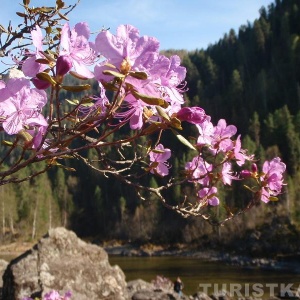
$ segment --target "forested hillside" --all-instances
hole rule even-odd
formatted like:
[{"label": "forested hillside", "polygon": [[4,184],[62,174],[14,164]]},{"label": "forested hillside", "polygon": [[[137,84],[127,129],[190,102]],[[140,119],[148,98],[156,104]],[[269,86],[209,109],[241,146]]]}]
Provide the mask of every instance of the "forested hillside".
[{"label": "forested hillside", "polygon": [[[266,222],[271,222],[275,215],[285,216],[296,225],[300,224],[299,184],[300,176],[300,6],[299,0],[276,0],[276,2],[260,9],[260,17],[253,23],[241,26],[238,33],[232,30],[221,38],[219,42],[204,49],[188,52],[184,50],[168,50],[165,54],[178,54],[187,70],[187,86],[186,99],[190,106],[201,106],[215,121],[223,117],[230,124],[236,125],[242,135],[244,146],[262,159],[280,156],[287,165],[288,173],[286,179],[288,185],[279,202],[266,205],[262,204],[249,213],[220,228],[213,228],[203,220],[193,218],[185,219],[163,207],[154,196],[142,195],[146,200],[141,200],[133,188],[122,184],[114,179],[99,174],[74,159],[67,162],[67,166],[77,170],[74,172],[58,167],[30,181],[15,185],[5,185],[0,188],[0,209],[1,225],[0,238],[5,239],[18,238],[29,239],[38,237],[45,233],[49,227],[63,225],[75,230],[81,236],[94,237],[100,240],[111,239],[119,239],[143,242],[194,242],[201,238],[202,242],[211,243],[210,236],[228,239],[235,235],[239,236],[243,231]],[[247,194],[233,187],[222,192],[229,206],[238,209],[247,201]],[[177,173],[181,171],[178,166],[190,159],[190,153],[184,145],[178,145],[172,159],[172,172]],[[175,203],[179,201],[181,191],[178,185],[166,196]],[[158,182],[151,176],[142,178],[144,183],[154,187]],[[87,157],[97,165],[97,153],[90,150]],[[226,207],[221,207],[216,213],[216,219],[226,214]],[[167,136],[163,144],[177,143],[173,137]],[[185,193],[193,195],[192,187],[184,186]],[[71,95],[66,92],[60,97],[70,99]],[[97,94],[97,84],[93,84],[94,94]]]}]

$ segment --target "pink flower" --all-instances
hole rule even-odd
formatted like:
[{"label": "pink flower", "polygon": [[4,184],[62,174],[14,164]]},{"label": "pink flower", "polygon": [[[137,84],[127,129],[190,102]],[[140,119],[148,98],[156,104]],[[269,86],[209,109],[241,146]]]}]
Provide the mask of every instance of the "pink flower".
[{"label": "pink flower", "polygon": [[[103,74],[104,70],[117,70],[122,73],[128,75],[130,72],[143,72],[147,74],[147,79],[142,80],[129,76],[124,80],[131,85],[138,93],[154,97],[165,99],[170,105],[165,111],[170,115],[179,111],[181,105],[184,101],[182,94],[183,91],[178,87],[184,79],[186,74],[186,69],[180,65],[180,59],[177,55],[170,58],[158,54],[159,44],[155,38],[146,36],[140,36],[138,30],[134,27],[130,25],[122,25],[118,27],[116,36],[107,31],[103,31],[98,34],[95,44],[96,49],[108,60],[99,63],[94,70],[95,78],[100,81],[109,81],[113,79],[113,76]],[[132,115],[138,128],[141,128],[141,107],[147,106],[141,99],[132,100],[132,95],[128,94],[125,98],[129,105],[127,115]],[[133,113],[135,107],[139,107],[139,112]],[[106,63],[114,65],[116,69],[106,65]],[[126,115],[126,110],[121,113]]]},{"label": "pink flower", "polygon": [[234,156],[237,161],[236,160],[237,165],[242,166],[245,162],[247,160],[251,160],[253,159],[253,155],[247,155],[245,150],[243,149],[241,149],[241,140],[240,135],[239,135],[236,140],[235,143],[233,150]]},{"label": "pink flower", "polygon": [[[10,88],[12,83],[9,81],[6,88],[4,90],[3,95],[9,95],[9,97],[1,101],[1,95],[0,98],[0,117],[2,120],[2,125],[4,130],[10,135],[18,133],[20,130],[24,129],[24,125],[43,126],[48,126],[47,122],[41,113],[42,108],[44,107],[47,101],[47,96],[45,92],[37,89],[31,89],[27,84],[23,86],[20,90],[16,89],[17,92],[14,95]],[[17,82],[18,80],[14,78],[13,82]],[[22,84],[24,83],[21,78]]]},{"label": "pink flower", "polygon": [[117,67],[120,70],[126,66],[121,67],[125,60],[127,70],[143,71],[149,68],[153,63],[153,62],[158,55],[159,43],[156,38],[145,36],[140,37],[138,29],[131,25],[120,25],[117,29],[116,35],[111,34],[108,30],[100,32],[96,38],[95,43],[95,48],[107,59],[109,63]]},{"label": "pink flower", "polygon": [[161,176],[165,176],[169,174],[169,172],[168,165],[166,161],[171,157],[171,150],[166,148],[161,144],[158,144],[149,154],[151,164],[150,165],[150,172],[154,174],[157,174]]},{"label": "pink flower", "polygon": [[36,29],[31,31],[32,40],[33,44],[36,48],[36,52],[34,53],[29,53],[29,57],[23,62],[22,66],[22,70],[26,76],[33,77],[35,77],[37,73],[39,73],[43,71],[47,68],[47,65],[36,62],[36,60],[40,58],[44,58],[44,56],[39,52],[44,50],[42,49],[43,41],[43,37],[42,32],[39,26],[37,25],[36,24]]},{"label": "pink flower", "polygon": [[144,123],[143,120],[143,110],[146,105],[145,103],[136,99],[132,95],[128,95],[122,106],[123,109],[124,110],[115,114],[115,117],[121,119],[121,121],[126,122],[130,121],[129,122],[130,127],[132,130],[136,130],[141,129]]},{"label": "pink flower", "polygon": [[177,103],[179,104],[183,104],[184,100],[182,96],[184,90],[179,88],[179,86],[184,80],[186,76],[186,68],[180,65],[180,59],[178,55],[174,55],[169,58],[165,57],[167,56],[160,55],[153,65],[150,71],[150,75],[151,83],[155,88],[159,94],[159,97],[164,98],[172,105]]},{"label": "pink flower", "polygon": [[211,146],[212,140],[213,142],[214,131],[214,127],[212,123],[211,124],[210,119],[208,116],[208,119],[204,121],[204,122],[200,124],[196,124],[197,129],[198,127],[199,132],[199,136],[197,140],[197,145],[204,145]]},{"label": "pink flower", "polygon": [[233,179],[234,180],[238,180],[239,178],[235,176],[232,175],[231,167],[231,163],[227,162],[226,161],[223,165],[222,170],[221,177],[222,175],[222,180],[225,185],[231,185]]},{"label": "pink flower", "polygon": [[237,128],[233,125],[229,125],[227,126],[226,122],[224,119],[220,119],[217,125],[214,130],[213,139],[212,143],[214,148],[218,151],[221,151],[226,152],[232,149],[233,147],[233,142],[230,138],[237,132]]},{"label": "pink flower", "polygon": [[104,116],[107,110],[107,105],[108,107],[109,101],[107,97],[106,98],[105,90],[102,84],[100,83],[99,82],[100,94],[101,95],[90,97],[94,100],[94,104],[91,106],[80,105],[79,110],[84,116],[87,116],[96,112],[96,113],[100,120]]},{"label": "pink flower", "polygon": [[184,121],[186,121],[193,124],[202,124],[208,117],[203,109],[199,107],[183,107],[177,112],[176,116],[179,120]]},{"label": "pink flower", "polygon": [[73,29],[71,30],[67,22],[63,27],[61,33],[61,46],[62,48],[59,54],[61,56],[68,57],[77,73],[87,78],[93,78],[94,74],[86,66],[91,65],[95,62],[96,56],[91,44],[88,41],[90,33],[90,30],[86,22],[77,23]]},{"label": "pink flower", "polygon": [[185,170],[188,171],[189,175],[190,176],[192,181],[196,180],[199,183],[204,185],[208,185],[210,181],[210,179],[208,175],[212,170],[212,165],[204,161],[202,157],[198,156],[197,156],[193,158],[191,162],[187,162],[185,166]]},{"label": "pink flower", "polygon": [[264,162],[262,170],[263,171],[263,175],[261,177],[262,185],[263,185],[261,193],[261,200],[266,203],[270,201],[270,197],[275,197],[280,194],[281,191],[284,184],[283,181],[283,173],[284,173],[286,169],[286,165],[283,163],[279,157],[276,157],[269,162],[269,161]]},{"label": "pink flower", "polygon": [[208,203],[208,204],[212,206],[216,206],[219,205],[219,200],[217,196],[216,197],[217,192],[217,188],[215,187],[208,188],[204,188],[200,190],[199,189],[198,196],[200,199],[201,202],[204,198]]}]

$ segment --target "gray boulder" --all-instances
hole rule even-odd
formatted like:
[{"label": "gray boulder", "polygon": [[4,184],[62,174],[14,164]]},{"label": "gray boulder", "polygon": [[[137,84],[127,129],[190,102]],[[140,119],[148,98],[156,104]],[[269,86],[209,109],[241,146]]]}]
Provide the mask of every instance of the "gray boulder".
[{"label": "gray boulder", "polygon": [[174,292],[172,288],[165,287],[158,288],[155,284],[147,282],[141,279],[136,279],[138,280],[129,281],[127,285],[129,299],[134,300],[185,300],[189,299],[187,296],[183,295],[181,297],[175,292]]},{"label": "gray boulder", "polygon": [[79,239],[74,233],[63,228],[57,228],[52,230],[31,249],[12,261],[8,266],[3,276],[3,299],[10,300],[20,299],[25,296],[29,297],[44,296],[44,294],[54,289],[63,293],[69,291],[72,293],[72,299],[88,300],[92,299],[119,300],[123,300],[128,299],[125,276],[121,269],[117,266],[110,266],[107,253],[102,248],[95,245],[89,244]]},{"label": "gray boulder", "polygon": [[8,265],[8,262],[2,259],[0,259],[0,286],[2,289],[3,283],[2,277]]}]

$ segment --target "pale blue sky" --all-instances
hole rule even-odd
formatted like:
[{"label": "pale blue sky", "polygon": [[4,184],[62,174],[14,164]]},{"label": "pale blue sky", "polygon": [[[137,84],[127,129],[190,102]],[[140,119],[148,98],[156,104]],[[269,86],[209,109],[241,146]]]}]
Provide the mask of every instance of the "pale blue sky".
[{"label": "pale blue sky", "polygon": [[[92,31],[100,30],[103,27],[110,27],[113,33],[119,24],[132,24],[140,30],[141,35],[155,36],[160,42],[162,49],[184,49],[191,50],[205,48],[210,44],[217,42],[226,33],[232,28],[237,32],[240,26],[247,23],[247,21],[252,22],[259,17],[259,9],[263,6],[267,7],[273,0],[160,0],[81,0],[77,8],[70,15],[71,26],[80,21],[84,21],[88,22]],[[18,24],[18,19],[15,14],[16,11],[22,11],[22,7],[17,3],[22,3],[22,0],[5,0],[6,5],[1,5],[0,16],[0,24],[5,26],[10,19],[14,24]],[[31,0],[31,4],[35,6],[53,6],[56,0]],[[74,3],[75,0],[65,0],[66,4]]]}]

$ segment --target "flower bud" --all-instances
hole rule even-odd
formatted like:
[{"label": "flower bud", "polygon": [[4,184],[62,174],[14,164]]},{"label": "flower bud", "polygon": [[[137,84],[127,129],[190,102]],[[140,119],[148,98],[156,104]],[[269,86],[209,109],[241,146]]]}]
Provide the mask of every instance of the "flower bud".
[{"label": "flower bud", "polygon": [[243,178],[248,178],[252,176],[252,173],[248,170],[243,170],[240,172],[240,176]]},{"label": "flower bud", "polygon": [[32,78],[31,80],[34,85],[37,89],[43,90],[46,89],[51,86],[50,82],[39,79],[35,77],[36,78]]},{"label": "flower bud", "polygon": [[203,109],[199,107],[186,107],[182,108],[177,112],[176,117],[181,121],[186,121],[193,124],[200,124],[204,122],[208,117]]},{"label": "flower bud", "polygon": [[256,173],[258,170],[257,166],[254,162],[251,167],[253,173]]},{"label": "flower bud", "polygon": [[63,55],[64,56],[59,56],[56,62],[56,75],[61,76],[65,75],[66,74],[70,71],[72,67],[72,63],[71,59],[67,56]]}]

